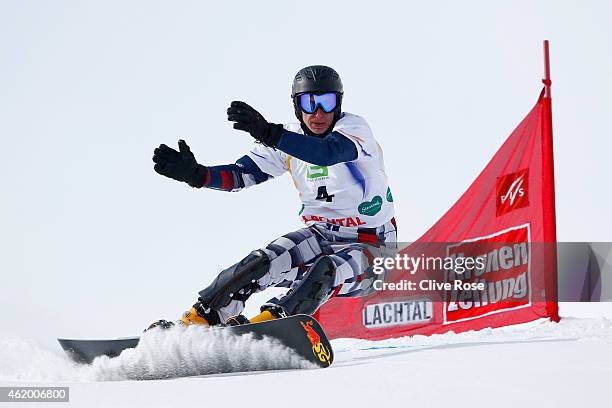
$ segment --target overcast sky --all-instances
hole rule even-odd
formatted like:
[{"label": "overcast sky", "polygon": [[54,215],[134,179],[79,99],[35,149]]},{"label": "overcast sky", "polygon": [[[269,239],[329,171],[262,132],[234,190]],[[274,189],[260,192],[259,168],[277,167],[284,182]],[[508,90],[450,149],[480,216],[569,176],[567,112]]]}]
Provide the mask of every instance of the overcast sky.
[{"label": "overcast sky", "polygon": [[156,318],[176,319],[217,272],[279,235],[300,227],[298,197],[287,175],[239,194],[193,189],[157,175],[152,169],[152,150],[161,143],[173,144],[184,137],[202,164],[229,164],[249,150],[253,140],[245,133],[231,130],[224,109],[235,99],[247,101],[272,122],[294,122],[289,90],[294,74],[305,65],[330,64],[341,74],[345,89],[344,110],[365,116],[383,148],[388,173],[395,200],[401,241],[415,240],[457,200],[536,101],[542,85],[542,39],[551,40],[558,235],[562,241],[610,241],[611,108],[612,66],[612,7],[609,1],[516,1],[498,2],[244,1],[222,2],[184,1],[0,1],[0,134],[3,156],[0,162],[0,249],[0,334],[48,341],[58,336],[97,337],[132,335]]}]

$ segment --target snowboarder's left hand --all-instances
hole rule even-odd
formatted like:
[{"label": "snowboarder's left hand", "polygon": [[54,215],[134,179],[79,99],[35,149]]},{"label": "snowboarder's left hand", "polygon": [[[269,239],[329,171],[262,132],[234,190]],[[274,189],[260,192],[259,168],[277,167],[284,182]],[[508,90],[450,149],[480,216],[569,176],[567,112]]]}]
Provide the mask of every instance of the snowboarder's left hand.
[{"label": "snowboarder's left hand", "polygon": [[233,127],[235,129],[242,130],[247,132],[258,141],[269,147],[275,147],[280,139],[284,127],[280,124],[274,124],[267,122],[265,118],[256,110],[244,102],[238,101],[233,101],[227,110],[228,120],[234,122]]}]

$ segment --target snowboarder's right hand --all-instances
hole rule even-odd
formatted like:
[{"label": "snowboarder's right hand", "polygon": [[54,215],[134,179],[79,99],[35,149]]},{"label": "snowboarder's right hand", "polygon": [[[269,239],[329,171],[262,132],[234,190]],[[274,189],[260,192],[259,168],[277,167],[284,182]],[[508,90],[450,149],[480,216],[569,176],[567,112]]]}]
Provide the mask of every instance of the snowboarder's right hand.
[{"label": "snowboarder's right hand", "polygon": [[164,144],[162,144],[154,150],[153,160],[155,163],[154,169],[157,173],[175,180],[188,183],[191,187],[200,188],[204,186],[208,171],[205,166],[198,164],[187,143],[183,140],[178,140],[179,152],[173,149]]}]

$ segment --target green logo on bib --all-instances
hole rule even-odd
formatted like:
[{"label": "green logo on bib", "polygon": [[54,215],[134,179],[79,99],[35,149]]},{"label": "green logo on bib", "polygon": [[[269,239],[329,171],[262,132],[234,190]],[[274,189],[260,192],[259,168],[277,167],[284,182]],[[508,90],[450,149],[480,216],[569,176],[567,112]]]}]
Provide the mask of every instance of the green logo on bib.
[{"label": "green logo on bib", "polygon": [[307,169],[307,177],[308,179],[312,179],[322,177],[327,177],[328,175],[328,166],[310,165]]},{"label": "green logo on bib", "polygon": [[362,203],[358,206],[358,210],[360,214],[369,216],[373,216],[381,210],[383,202],[382,198],[379,196],[375,196],[371,201],[367,201]]},{"label": "green logo on bib", "polygon": [[388,187],[386,194],[386,198],[388,202],[393,202],[393,198],[390,188]]}]

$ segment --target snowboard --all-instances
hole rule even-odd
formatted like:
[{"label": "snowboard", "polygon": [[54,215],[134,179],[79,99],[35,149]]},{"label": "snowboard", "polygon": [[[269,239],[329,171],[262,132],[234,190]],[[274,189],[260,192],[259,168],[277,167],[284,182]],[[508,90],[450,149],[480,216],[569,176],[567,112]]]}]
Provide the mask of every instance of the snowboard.
[{"label": "snowboard", "polygon": [[[325,333],[320,325],[311,315],[295,315],[288,317],[263,322],[234,326],[221,327],[220,330],[227,330],[236,335],[252,334],[255,339],[261,339],[266,336],[276,339],[305,359],[321,367],[327,367],[331,365],[334,357],[331,345]],[[124,338],[107,340],[89,340],[57,339],[61,346],[71,358],[78,362],[89,364],[97,357],[104,355],[114,357],[120,355],[123,350],[136,347],[139,341],[139,337]]]}]

